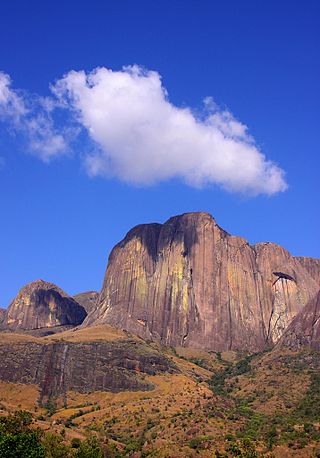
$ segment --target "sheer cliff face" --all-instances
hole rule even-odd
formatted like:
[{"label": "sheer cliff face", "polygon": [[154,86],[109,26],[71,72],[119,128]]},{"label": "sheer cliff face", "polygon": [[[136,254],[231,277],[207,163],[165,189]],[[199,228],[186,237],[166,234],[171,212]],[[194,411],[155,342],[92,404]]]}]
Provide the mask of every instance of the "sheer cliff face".
[{"label": "sheer cliff face", "polygon": [[38,280],[23,287],[8,308],[2,326],[14,330],[20,329],[23,330],[32,330],[44,328],[50,328],[60,326],[81,324],[86,316],[86,312],[84,308],[54,284],[46,282],[42,280]]},{"label": "sheer cliff face", "polygon": [[66,402],[69,389],[80,392],[103,391],[124,391],[149,390],[154,388],[153,384],[146,380],[144,375],[150,375],[179,372],[174,363],[159,352],[143,343],[128,339],[111,342],[80,342],[74,343],[66,341],[55,342],[27,341],[7,342],[4,337],[0,342],[0,357],[1,363],[0,380],[8,382],[39,385],[39,404],[44,404],[48,399],[63,396]]},{"label": "sheer cliff face", "polygon": [[320,289],[320,259],[318,259],[307,257],[296,257],[296,258],[302,265],[316,282],[318,283]]},{"label": "sheer cliff face", "polygon": [[255,246],[257,265],[263,280],[264,289],[263,300],[264,304],[268,304],[271,309],[267,316],[269,317],[268,330],[268,338],[270,343],[276,343],[297,314],[317,293],[318,286],[316,282],[305,268],[301,264],[297,258],[292,257],[288,251],[277,245],[270,243],[260,243]]},{"label": "sheer cliff face", "polygon": [[320,290],[316,297],[313,298],[294,319],[282,337],[279,343],[279,347],[288,347],[294,351],[306,346],[320,351]]},{"label": "sheer cliff face", "polygon": [[220,351],[228,349],[239,349],[253,351],[261,350],[269,343],[276,342],[293,318],[317,292],[316,282],[299,261],[281,247],[270,243],[258,244],[252,248],[244,238],[231,236],[220,228],[208,213],[190,213],[172,218],[163,225],[155,224],[137,226],[129,232],[123,241],[116,245],[110,256],[103,286],[96,308],[85,320],[84,325],[107,323],[122,328],[146,338],[159,340],[166,345],[178,345],[199,347]]}]

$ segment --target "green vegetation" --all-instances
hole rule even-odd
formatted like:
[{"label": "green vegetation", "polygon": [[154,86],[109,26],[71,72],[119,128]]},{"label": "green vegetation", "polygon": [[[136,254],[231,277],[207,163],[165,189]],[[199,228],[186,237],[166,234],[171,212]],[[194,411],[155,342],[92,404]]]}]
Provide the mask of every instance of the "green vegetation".
[{"label": "green vegetation", "polygon": [[194,438],[189,441],[189,447],[197,450],[205,448],[205,447],[208,442],[210,438],[207,436],[201,436]]},{"label": "green vegetation", "polygon": [[216,451],[215,455],[217,458],[231,457],[246,458],[258,458],[259,455],[256,449],[255,444],[249,439],[247,438],[240,441],[230,443],[226,448],[225,452]]},{"label": "green vegetation", "polygon": [[269,415],[257,411],[253,406],[256,395],[246,398],[239,398],[235,396],[233,391],[237,377],[243,374],[254,373],[251,364],[254,355],[246,358],[216,373],[209,381],[209,385],[215,394],[228,399],[232,406],[227,408],[224,413],[226,419],[231,420],[239,425],[236,432],[237,443],[232,435],[228,435],[229,447],[225,450],[226,456],[216,451],[216,457],[225,456],[254,457],[259,456],[255,450],[254,442],[259,442],[265,445],[267,449],[272,450],[275,445],[284,444],[293,449],[301,449],[311,443],[320,442],[320,374],[314,358],[305,359],[295,356],[294,360],[288,357],[282,362],[294,372],[308,369],[310,376],[310,385],[305,395],[296,405],[292,405],[290,409]]},{"label": "green vegetation", "polygon": [[73,422],[73,420],[84,415],[89,413],[92,412],[100,410],[100,406],[98,404],[92,406],[91,409],[83,410],[81,409],[77,412],[76,412],[69,417],[68,417],[64,423],[67,428],[69,428],[76,425]]},{"label": "green vegetation", "polygon": [[309,388],[305,396],[298,404],[295,409],[293,414],[298,418],[309,421],[320,422],[320,373],[316,372],[311,375],[311,383]]},{"label": "green vegetation", "polygon": [[41,441],[42,433],[39,429],[31,429],[30,426],[32,422],[32,416],[27,412],[19,411],[14,414],[0,417],[0,456],[4,458],[45,458],[45,450]]},{"label": "green vegetation", "polygon": [[55,414],[57,410],[57,404],[55,400],[48,400],[43,406],[47,411],[47,416],[51,416]]},{"label": "green vegetation", "polygon": [[104,458],[105,454],[103,450],[100,446],[95,436],[93,436],[81,442],[74,456],[74,458]]},{"label": "green vegetation", "polygon": [[147,440],[147,435],[148,431],[151,440],[155,440],[157,436],[156,431],[150,432],[157,424],[157,423],[154,419],[148,418],[143,428],[139,434],[133,435],[132,431],[128,436],[128,431],[123,433],[114,434],[110,434],[110,429],[106,431],[107,435],[113,439],[120,442],[125,445],[124,449],[122,451],[118,450],[116,455],[113,455],[117,458],[120,458],[130,456],[133,452],[138,452],[141,454],[139,456],[142,458],[146,456],[152,456],[149,454],[146,455],[142,448]]},{"label": "green vegetation", "polygon": [[183,358],[198,366],[205,369],[210,370],[210,366],[204,359],[193,357],[189,357],[191,358]]},{"label": "green vegetation", "polygon": [[[320,458],[320,382],[319,363],[315,357],[303,358],[286,354],[270,358],[254,360],[258,355],[247,356],[236,362],[224,362],[224,366],[207,382],[217,396],[213,396],[204,384],[185,382],[183,392],[170,391],[164,404],[162,397],[142,396],[131,404],[126,402],[126,398],[116,399],[115,408],[104,411],[105,406],[100,398],[102,413],[73,421],[77,418],[100,409],[98,402],[69,406],[72,410],[62,415],[63,409],[50,419],[50,414],[55,408],[54,402],[46,405],[45,420],[59,430],[59,433],[46,433],[37,428],[30,413],[21,411],[0,418],[0,458],[128,458],[155,458],[165,453],[182,453],[189,457],[209,455],[218,458],[236,457],[243,458],[271,458],[279,452],[278,446],[289,456],[307,456]],[[298,391],[291,396],[292,386]],[[86,439],[80,438],[82,433]]]},{"label": "green vegetation", "polygon": [[246,357],[233,365],[229,365],[224,369],[215,373],[209,381],[208,380],[209,385],[216,395],[227,396],[232,390],[232,385],[226,385],[226,380],[243,374],[251,371],[252,370],[250,362],[255,355],[251,355]]},{"label": "green vegetation", "polygon": [[51,433],[47,433],[49,434],[44,435],[42,440],[42,444],[45,450],[45,457],[48,458],[66,458],[71,456],[69,447],[63,443],[63,441],[62,437],[56,434]]},{"label": "green vegetation", "polygon": [[240,437],[248,437],[253,440],[263,440],[271,450],[275,444],[287,444],[290,448],[299,449],[314,441],[316,442],[320,441],[320,431],[318,425],[320,418],[320,375],[314,372],[311,376],[311,382],[308,390],[302,400],[298,402],[297,406],[289,412],[277,412],[272,415],[265,415],[258,412],[251,408],[249,403],[239,402],[235,410],[243,417],[246,418],[245,424],[239,434]]},{"label": "green vegetation", "polygon": [[[71,446],[65,443],[62,436],[54,433],[45,433],[41,430],[33,425],[33,417],[29,412],[23,411],[18,411],[13,414],[5,416],[0,416],[0,457],[3,458],[105,458],[105,452],[98,442],[95,436],[92,436],[83,441],[77,440],[72,441]],[[116,456],[109,453],[106,456]]]}]

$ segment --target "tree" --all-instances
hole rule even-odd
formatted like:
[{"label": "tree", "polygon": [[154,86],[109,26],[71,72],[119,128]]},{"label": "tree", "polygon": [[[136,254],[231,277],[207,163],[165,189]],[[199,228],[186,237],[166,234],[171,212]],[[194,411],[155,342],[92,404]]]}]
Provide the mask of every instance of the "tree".
[{"label": "tree", "polygon": [[93,437],[90,437],[84,441],[82,441],[74,456],[76,458],[104,458],[105,456],[103,450],[98,443],[98,442],[95,436],[91,436]]},{"label": "tree", "polygon": [[0,417],[0,454],[1,458],[45,458],[45,453],[44,448],[41,442],[42,432],[38,429],[31,429],[30,426],[32,422],[32,416],[29,412],[23,411],[19,411],[9,415]]},{"label": "tree", "polygon": [[49,433],[44,436],[44,437],[42,442],[45,450],[45,454],[46,458],[67,458],[71,457],[71,452],[69,447],[64,444],[62,438],[58,435],[53,433]]}]

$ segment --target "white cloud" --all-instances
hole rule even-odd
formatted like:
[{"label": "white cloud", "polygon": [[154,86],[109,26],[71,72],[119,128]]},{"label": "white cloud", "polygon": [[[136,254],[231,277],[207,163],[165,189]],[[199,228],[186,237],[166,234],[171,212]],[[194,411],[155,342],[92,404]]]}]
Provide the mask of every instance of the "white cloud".
[{"label": "white cloud", "polygon": [[44,99],[14,90],[11,86],[11,78],[6,74],[0,71],[0,119],[5,122],[9,123],[9,127],[22,134],[26,141],[28,150],[45,162],[49,161],[54,157],[68,152],[67,129],[62,132],[58,132],[54,125],[51,113],[54,108],[54,101],[50,99]]},{"label": "white cloud", "polygon": [[[116,72],[103,67],[88,73],[81,71],[70,71],[52,87],[53,97],[41,97],[12,89],[11,78],[7,74],[0,72],[0,119],[6,122],[25,139],[29,151],[45,162],[71,152],[70,143],[78,133],[74,123],[87,132],[95,152],[84,158],[89,175],[113,176],[128,183],[139,185],[148,185],[177,177],[191,186],[219,185],[228,190],[253,194],[272,194],[287,189],[283,171],[275,164],[264,157],[244,124],[235,119],[230,111],[220,109],[210,96],[205,99],[202,112],[195,115],[190,108],[181,108],[172,104],[157,72],[145,70],[138,66],[130,66]],[[57,122],[56,112],[62,108],[68,111],[62,117],[64,124]]]},{"label": "white cloud", "polygon": [[7,117],[9,116],[17,120],[27,111],[22,98],[13,90],[11,88],[11,78],[6,74],[0,71],[0,117]]},{"label": "white cloud", "polygon": [[67,154],[69,150],[67,135],[68,129],[65,128],[61,134],[55,129],[53,121],[49,113],[43,111],[32,116],[31,118],[24,121],[24,127],[28,135],[29,139],[28,145],[31,152],[45,162],[47,162],[56,157],[62,155]]},{"label": "white cloud", "polygon": [[231,191],[272,194],[287,189],[284,173],[278,166],[265,158],[247,131],[247,127],[235,119],[229,111],[219,109],[210,97],[204,100],[205,106],[201,118],[195,116],[190,108],[179,108],[170,103],[166,89],[162,85],[160,76],[157,72],[145,70],[138,66],[124,67],[122,71],[115,71],[105,68],[98,68],[88,74],[83,71],[71,71],[58,81],[53,88],[53,92],[84,128],[98,147],[98,152],[86,157],[86,164],[90,175],[115,176],[126,182],[141,185],[146,185],[178,177],[193,187],[217,184]]}]

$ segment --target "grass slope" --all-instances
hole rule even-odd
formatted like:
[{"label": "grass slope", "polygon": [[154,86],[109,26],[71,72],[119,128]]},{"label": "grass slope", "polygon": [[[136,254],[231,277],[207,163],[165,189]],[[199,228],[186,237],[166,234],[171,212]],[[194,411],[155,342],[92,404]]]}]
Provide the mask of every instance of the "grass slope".
[{"label": "grass slope", "polygon": [[[320,398],[319,353],[306,351],[295,353],[276,350],[248,357],[231,352],[222,355],[190,349],[165,349],[154,343],[147,343],[152,348],[156,348],[177,365],[181,373],[145,376],[156,388],[151,391],[123,392],[119,393],[95,392],[85,394],[72,391],[68,393],[68,402],[65,406],[53,399],[43,408],[37,406],[38,386],[4,383],[0,382],[0,416],[18,409],[25,409],[32,413],[35,427],[54,434],[67,446],[95,437],[109,456],[138,458],[147,457],[167,458],[204,457],[289,457],[320,457]],[[42,341],[63,340],[78,342],[85,341],[128,339],[127,334],[109,327],[97,327],[62,333],[57,335],[38,338]],[[38,339],[34,337],[0,333],[0,339]]]}]

